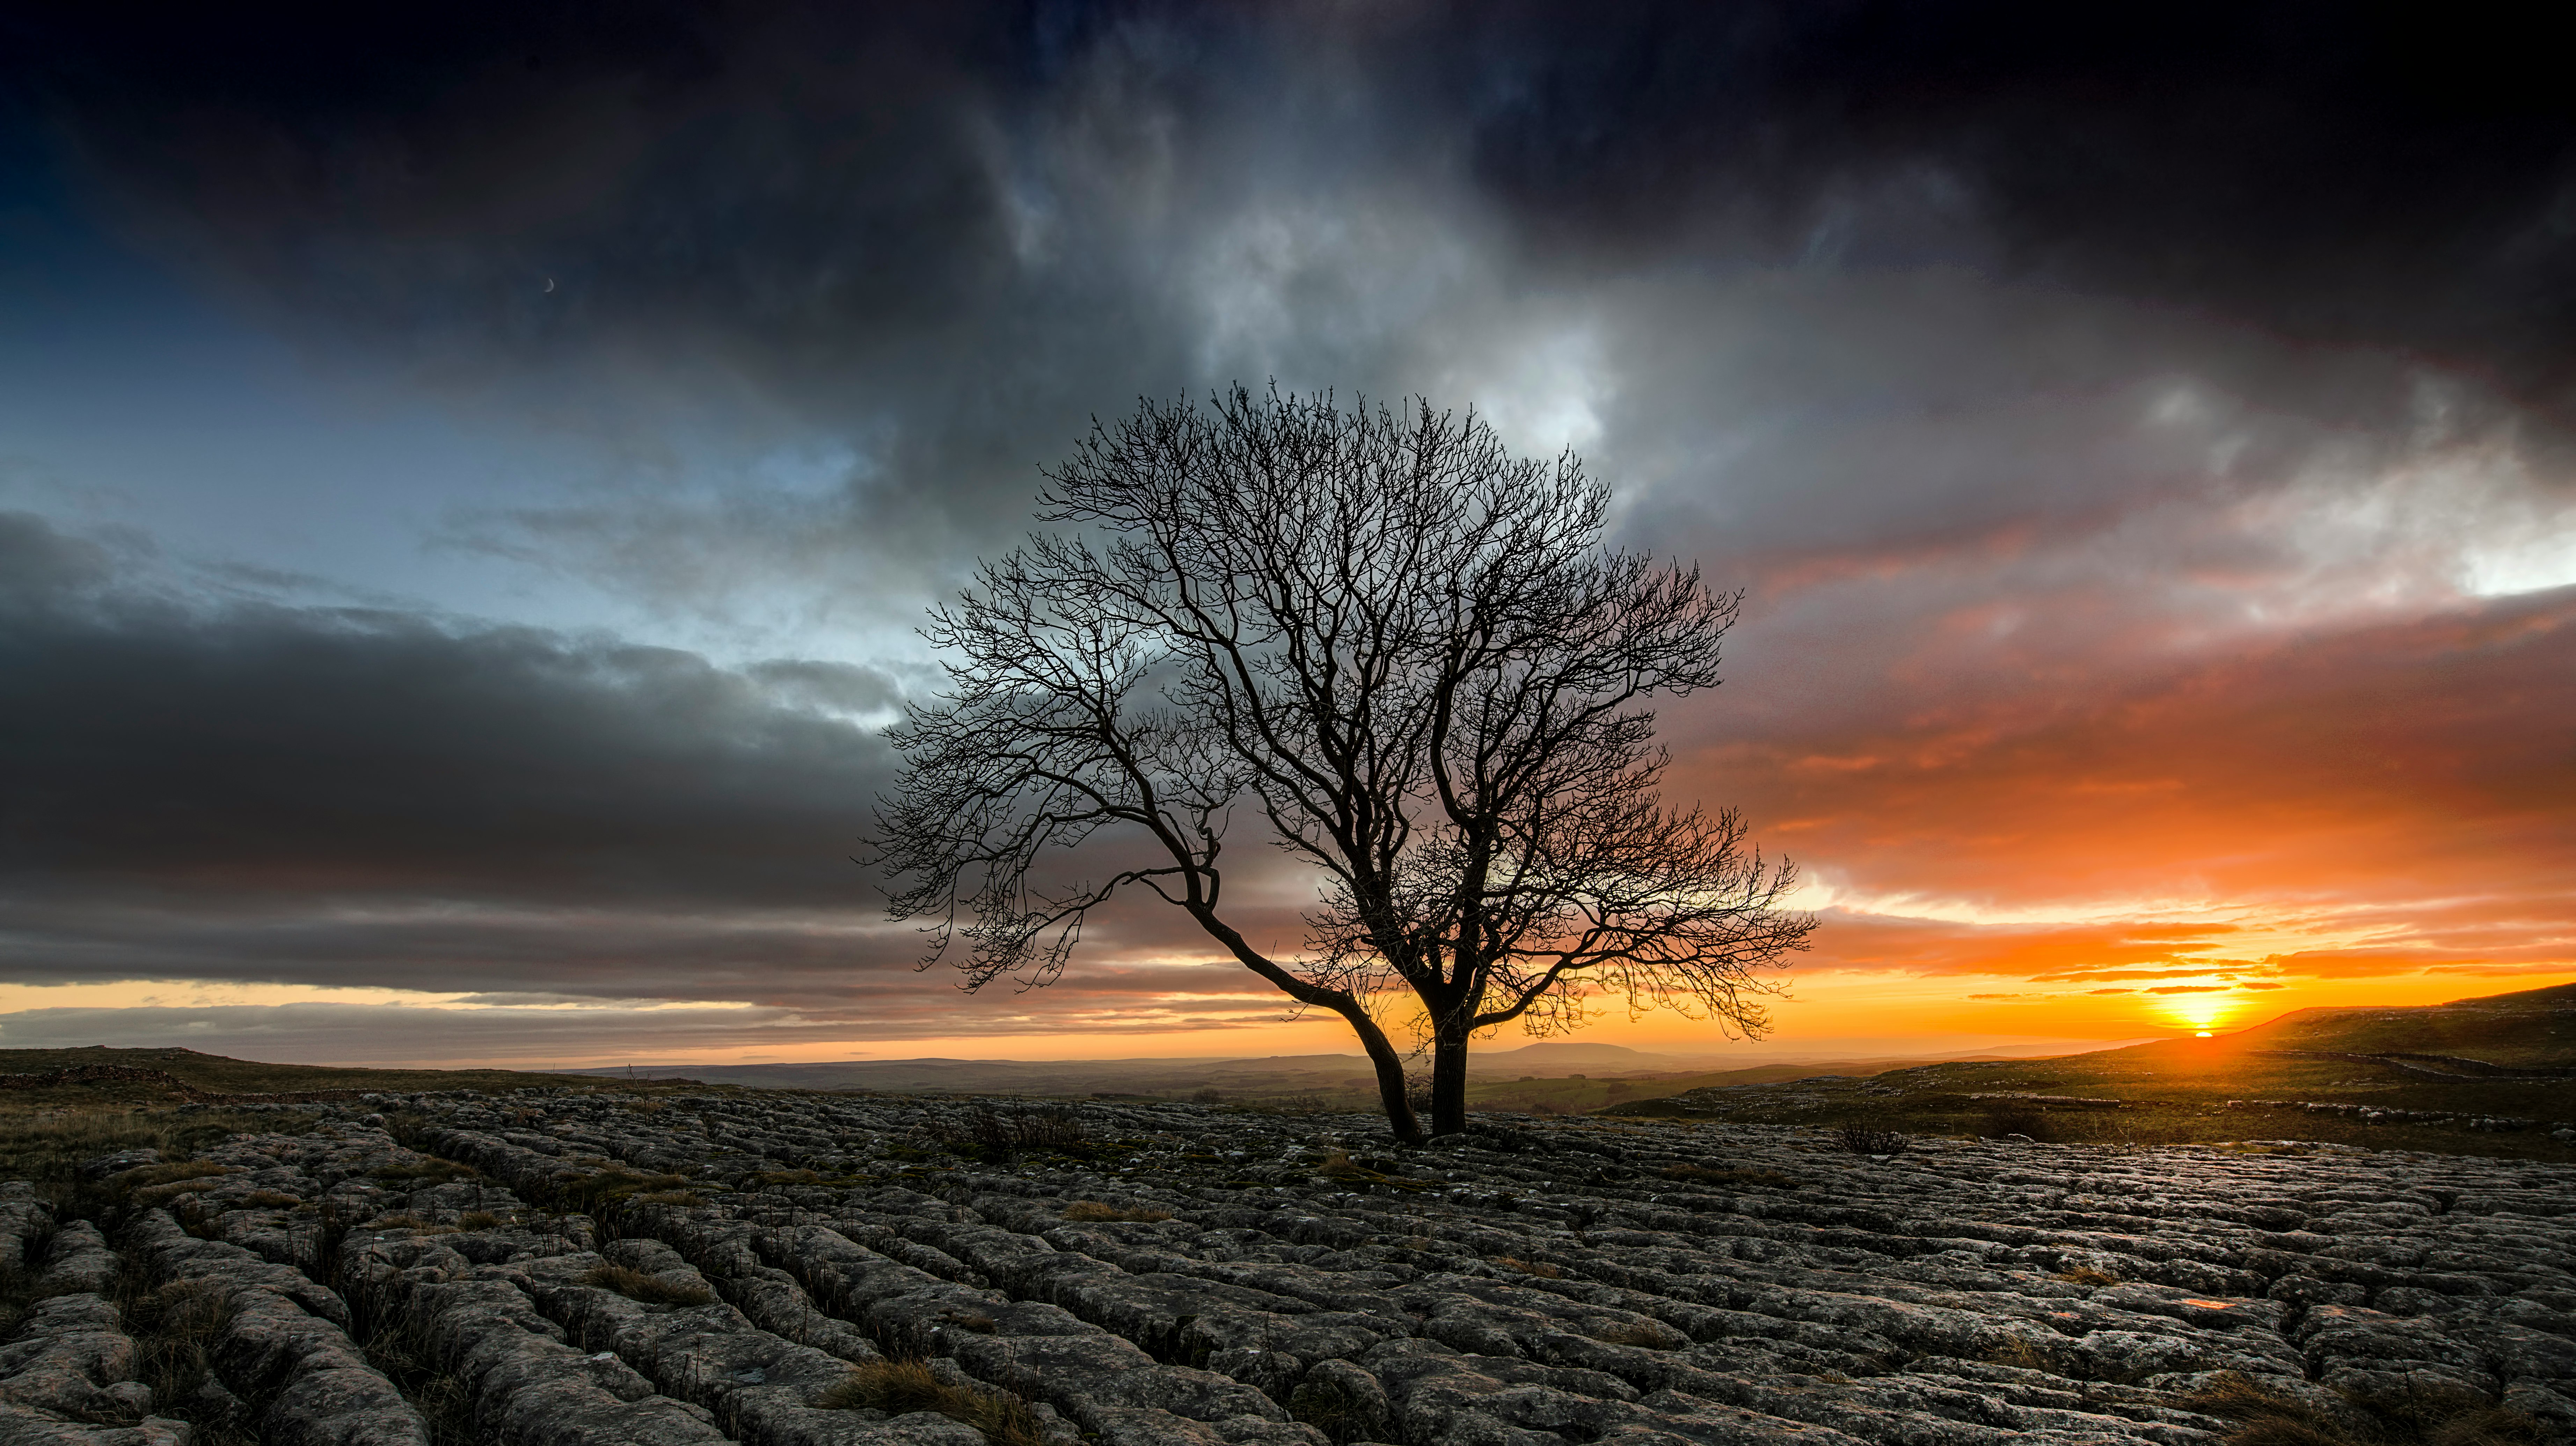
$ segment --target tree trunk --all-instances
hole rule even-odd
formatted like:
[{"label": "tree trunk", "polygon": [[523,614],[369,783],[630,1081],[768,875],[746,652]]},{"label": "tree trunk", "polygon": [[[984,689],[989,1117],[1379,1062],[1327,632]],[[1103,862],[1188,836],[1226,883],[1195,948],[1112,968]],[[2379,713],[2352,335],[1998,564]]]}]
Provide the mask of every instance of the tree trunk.
[{"label": "tree trunk", "polygon": [[1431,1082],[1432,1118],[1431,1133],[1434,1137],[1459,1133],[1465,1129],[1467,1069],[1470,1030],[1467,1026],[1468,1011],[1458,1007],[1435,1027],[1433,1068]]},{"label": "tree trunk", "polygon": [[1401,1144],[1418,1145],[1426,1138],[1419,1120],[1408,1099],[1404,1062],[1385,1035],[1365,1013],[1354,1009],[1341,1011],[1357,1033],[1376,1072],[1382,1102],[1395,1140]]}]

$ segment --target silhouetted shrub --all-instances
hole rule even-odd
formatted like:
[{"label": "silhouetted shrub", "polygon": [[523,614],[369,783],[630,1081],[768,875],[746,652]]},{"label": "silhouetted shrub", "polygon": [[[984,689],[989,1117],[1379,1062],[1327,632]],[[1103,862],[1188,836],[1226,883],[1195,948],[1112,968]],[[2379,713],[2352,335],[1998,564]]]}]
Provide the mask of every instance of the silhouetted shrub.
[{"label": "silhouetted shrub", "polygon": [[1903,1152],[1909,1144],[1908,1136],[1899,1131],[1878,1129],[1856,1124],[1842,1126],[1835,1135],[1839,1147],[1850,1153],[1875,1156],[1892,1156]]}]

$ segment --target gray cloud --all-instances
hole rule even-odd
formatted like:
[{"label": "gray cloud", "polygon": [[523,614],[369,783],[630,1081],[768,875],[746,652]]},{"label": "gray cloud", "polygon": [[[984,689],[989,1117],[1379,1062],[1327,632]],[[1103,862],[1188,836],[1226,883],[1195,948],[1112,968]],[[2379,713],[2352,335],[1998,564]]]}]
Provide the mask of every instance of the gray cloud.
[{"label": "gray cloud", "polygon": [[[374,608],[286,607],[256,568],[235,568],[218,603],[145,582],[136,543],[0,518],[0,952],[20,979],[180,975],[689,1001],[754,1000],[803,1020],[929,1028],[953,996],[916,977],[852,854],[891,764],[868,726],[928,675],[889,635],[1024,527],[1037,476],[1099,412],[1239,379],[1479,405],[1524,449],[1576,445],[1618,489],[1625,535],[1755,589],[1728,689],[1667,719],[1685,786],[1764,801],[1792,839],[1871,838],[1873,770],[2084,757],[2122,701],[2228,690],[2225,661],[2447,605],[2500,547],[2546,544],[2566,518],[2576,344],[2576,126],[2550,51],[2476,16],[2419,25],[2284,6],[1762,5],[1221,7],[1035,4],[474,8],[123,18],[110,7],[0,20],[0,61],[93,220],[318,362],[429,389],[466,422],[498,412],[591,439],[601,473],[437,521],[441,543],[600,582],[660,613],[848,642],[727,667],[693,652]],[[1170,916],[1135,910],[1096,936],[1110,959],[1182,954],[1199,941]],[[1096,1000],[1153,997],[1232,1019],[1196,975],[1099,973]],[[2303,724],[2225,755],[2230,785],[2304,776]],[[1852,844],[1822,863],[1894,891],[1945,873]],[[1720,776],[1698,749],[1767,760],[1759,789]],[[2521,758],[2542,725],[2501,704],[2490,726]],[[1920,826],[1949,844],[1963,813],[1941,801]]]},{"label": "gray cloud", "polygon": [[765,909],[837,915],[867,910],[875,896],[850,862],[870,799],[887,776],[883,743],[840,713],[880,705],[890,690],[865,668],[795,659],[723,671],[690,654],[523,629],[443,625],[426,617],[246,604],[202,608],[117,588],[98,549],[22,514],[0,516],[0,549],[15,587],[0,610],[0,868],[8,879],[6,924],[19,968],[71,967],[65,933],[81,920],[124,937],[110,953],[188,956],[205,932],[266,927],[266,915],[302,920],[294,928],[335,940],[315,949],[265,935],[257,954],[342,969],[371,952],[364,919],[384,909],[416,914],[413,930],[492,934],[469,949],[416,948],[405,983],[450,969],[505,969],[531,962],[495,945],[503,930],[478,930],[476,911]]},{"label": "gray cloud", "polygon": [[[880,671],[839,662],[784,658],[727,671],[685,652],[374,611],[188,604],[132,589],[100,548],[24,514],[0,514],[0,556],[14,585],[0,605],[0,961],[22,985],[170,978],[707,1002],[744,1001],[804,1011],[848,1037],[1013,1028],[1009,989],[964,1005],[942,975],[915,975],[919,936],[885,921],[874,875],[853,860],[892,764],[874,728],[898,691]],[[1186,923],[1140,907],[1104,917],[1097,939],[1105,968],[1065,994],[1064,1010],[1116,999],[1221,1025],[1278,1009],[1188,997],[1241,991],[1239,970],[1118,969],[1117,958],[1189,948]]]}]

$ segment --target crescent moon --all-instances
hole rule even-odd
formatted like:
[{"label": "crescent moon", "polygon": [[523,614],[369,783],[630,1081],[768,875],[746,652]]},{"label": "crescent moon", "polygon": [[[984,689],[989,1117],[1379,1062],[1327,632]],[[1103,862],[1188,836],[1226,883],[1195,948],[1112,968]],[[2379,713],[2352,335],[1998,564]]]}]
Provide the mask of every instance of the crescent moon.
[{"label": "crescent moon", "polygon": [[548,293],[553,292],[556,288],[554,278],[548,277],[545,282],[544,291]]}]

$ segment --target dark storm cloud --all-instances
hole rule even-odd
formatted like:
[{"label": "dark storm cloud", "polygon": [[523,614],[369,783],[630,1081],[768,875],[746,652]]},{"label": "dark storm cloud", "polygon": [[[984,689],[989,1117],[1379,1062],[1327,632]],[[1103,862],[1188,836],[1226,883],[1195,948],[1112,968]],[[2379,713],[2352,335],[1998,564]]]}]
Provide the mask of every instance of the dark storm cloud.
[{"label": "dark storm cloud", "polygon": [[[67,155],[124,233],[316,347],[357,350],[447,385],[633,442],[635,470],[650,471],[669,414],[726,419],[735,403],[780,407],[863,446],[822,506],[735,493],[711,519],[687,505],[545,506],[491,521],[478,540],[687,588],[694,568],[712,593],[740,580],[708,551],[710,534],[747,530],[775,549],[804,534],[829,556],[900,533],[879,555],[911,566],[958,524],[980,542],[1035,489],[1031,463],[1077,432],[1102,383],[1169,389],[1182,328],[1155,314],[1125,268],[1144,263],[1095,232],[1101,219],[1013,180],[1042,73],[1074,62],[1054,52],[1067,25],[1005,7],[924,6],[564,8],[157,16],[149,26],[68,15],[29,34]],[[1157,116],[1108,115],[1091,151],[1114,168],[1156,166]],[[1090,64],[1136,78],[1155,110],[1190,56],[1145,44]]]},{"label": "dark storm cloud", "polygon": [[[1472,395],[1484,360],[1531,349],[1497,314],[1549,294],[1580,297],[1625,394],[1606,417],[1617,459],[1738,455],[1768,481],[1724,520],[1766,546],[1847,522],[1853,490],[1890,502],[1880,527],[1958,526],[1957,498],[2163,481],[2173,459],[2125,454],[2051,467],[2066,441],[2183,377],[2288,418],[2270,474],[2293,468],[2323,429],[2405,430],[2417,361],[2461,368],[2564,418],[2576,398],[2576,125],[2546,48],[2489,14],[2302,6],[1781,5],[1230,7],[1168,5],[585,7],[184,14],[145,26],[87,10],[21,29],[54,127],[95,195],[135,236],[295,331],[632,441],[643,474],[664,414],[774,405],[849,448],[827,486],[537,505],[462,525],[468,543],[616,578],[665,600],[718,598],[782,570],[822,579],[856,551],[877,560],[875,596],[936,590],[1017,528],[1036,479],[1096,410],[1236,379]],[[1893,400],[1918,414],[1888,450],[1932,465],[1893,480],[1846,433]],[[2297,348],[2318,341],[2386,350],[2312,367]],[[1733,437],[1687,421],[1734,396]],[[2016,394],[2054,419],[2017,425],[1998,400]],[[1724,287],[1734,273],[1776,278],[1758,297]]]},{"label": "dark storm cloud", "polygon": [[[937,368],[967,359],[936,342],[966,316],[1045,331],[1016,287],[1049,251],[1052,312],[1097,325],[1132,294],[1124,257],[1086,250],[1155,205],[1204,205],[1315,174],[1457,165],[1534,244],[1854,268],[1950,263],[2237,314],[2315,338],[2466,353],[2545,390],[2564,387],[2576,314],[2576,110],[2536,19],[2502,6],[1679,4],[1230,8],[1179,5],[583,6],[135,13],[87,7],[16,27],[71,142],[124,198],[180,224],[248,284],[436,345],[536,353],[676,327],[754,358],[781,385],[899,356]],[[1093,345],[1103,356],[1158,331],[1143,317]],[[570,295],[541,304],[533,288],[551,274]],[[1068,307],[1068,278],[1105,288]],[[1110,199],[1128,219],[1081,214]]]},{"label": "dark storm cloud", "polygon": [[1480,11],[1472,41],[1475,169],[1533,230],[1610,252],[1670,246],[1678,234],[1751,246],[1775,261],[1853,267],[1946,263],[2238,316],[2304,337],[2465,355],[2561,407],[2576,403],[2576,111],[2539,19],[2514,6],[1877,4],[1632,6],[1614,15],[1527,4],[1505,22]]}]

